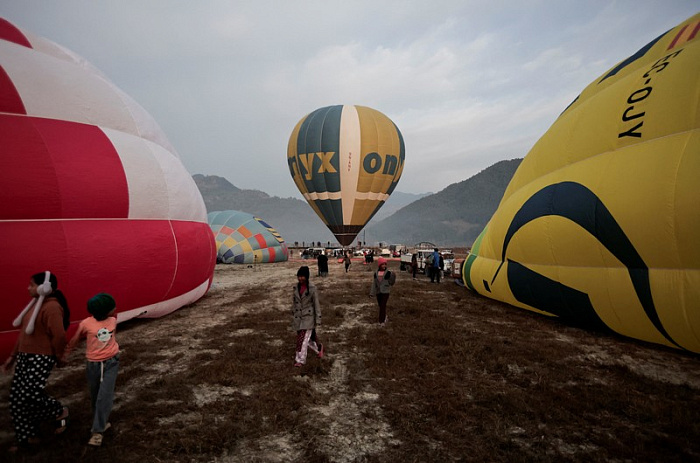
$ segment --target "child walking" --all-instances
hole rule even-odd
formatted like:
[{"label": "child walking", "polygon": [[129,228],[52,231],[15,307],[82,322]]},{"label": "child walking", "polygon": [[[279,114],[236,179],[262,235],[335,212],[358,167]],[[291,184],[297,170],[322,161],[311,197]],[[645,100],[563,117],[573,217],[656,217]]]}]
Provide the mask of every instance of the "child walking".
[{"label": "child walking", "polygon": [[309,348],[317,354],[319,358],[323,358],[324,354],[324,345],[319,342],[316,331],[316,326],[320,325],[321,321],[321,310],[316,287],[309,282],[310,271],[308,266],[301,266],[297,273],[298,284],[294,286],[293,296],[292,313],[293,317],[292,328],[297,332],[296,343],[295,367],[302,367],[306,362],[307,356],[307,352]]},{"label": "child walking", "polygon": [[87,304],[87,310],[92,316],[85,319],[80,323],[77,331],[69,343],[66,350],[66,357],[75,347],[81,339],[86,338],[86,371],[93,415],[93,421],[91,429],[92,435],[87,445],[101,446],[104,432],[112,426],[108,421],[113,405],[115,385],[119,366],[119,346],[115,337],[117,321],[114,315],[116,306],[115,301],[111,295],[104,293],[99,293],[90,299]]},{"label": "child walking", "polygon": [[379,321],[380,325],[384,326],[388,320],[386,310],[391,288],[394,284],[396,279],[396,275],[387,269],[387,259],[379,257],[378,262],[378,270],[374,273],[373,282],[370,293],[371,297],[376,296],[379,307]]}]

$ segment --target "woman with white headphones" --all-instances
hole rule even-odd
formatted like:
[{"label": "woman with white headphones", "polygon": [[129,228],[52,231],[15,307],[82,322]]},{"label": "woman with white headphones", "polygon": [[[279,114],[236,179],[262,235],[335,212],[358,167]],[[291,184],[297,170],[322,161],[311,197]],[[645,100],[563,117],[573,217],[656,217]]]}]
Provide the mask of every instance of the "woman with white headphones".
[{"label": "woman with white headphones", "polygon": [[15,451],[19,448],[39,443],[38,430],[39,422],[55,419],[57,435],[65,431],[68,420],[68,408],[52,397],[48,396],[44,390],[49,376],[58,359],[62,357],[66,346],[66,330],[69,324],[70,313],[66,299],[62,292],[57,289],[57,278],[48,271],[32,276],[28,288],[29,294],[32,298],[29,303],[13,322],[14,326],[20,328],[18,339],[12,354],[3,365],[3,371],[7,372],[15,365],[15,369],[10,391],[10,408],[17,444],[9,450]]}]

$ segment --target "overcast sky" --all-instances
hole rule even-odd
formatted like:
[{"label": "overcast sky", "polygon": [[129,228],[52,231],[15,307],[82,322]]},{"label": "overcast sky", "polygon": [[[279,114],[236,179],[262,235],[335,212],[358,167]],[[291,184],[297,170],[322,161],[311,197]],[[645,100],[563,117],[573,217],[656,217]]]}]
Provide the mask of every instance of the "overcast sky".
[{"label": "overcast sky", "polygon": [[470,177],[499,160],[521,158],[584,87],[603,72],[700,9],[698,0],[544,0],[318,1],[198,1],[96,0],[70,1],[0,0],[0,16],[27,30],[47,38],[86,58],[155,117],[191,173],[223,176],[239,188],[258,189],[276,196],[301,198],[287,169],[286,148],[292,129],[303,116],[320,107],[337,104],[355,104],[376,108],[394,121],[405,137],[406,164],[397,190],[412,193],[435,192]]}]

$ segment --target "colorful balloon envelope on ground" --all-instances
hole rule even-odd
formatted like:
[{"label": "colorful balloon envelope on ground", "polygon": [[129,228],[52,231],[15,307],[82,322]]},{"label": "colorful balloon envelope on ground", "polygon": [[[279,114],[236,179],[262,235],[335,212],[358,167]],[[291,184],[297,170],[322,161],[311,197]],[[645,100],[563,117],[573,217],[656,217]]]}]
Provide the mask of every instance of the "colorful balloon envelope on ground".
[{"label": "colorful balloon envelope on ground", "polygon": [[282,262],[288,260],[288,249],[284,240],[277,231],[261,219],[244,212],[228,210],[224,211],[212,212],[208,214],[208,221],[215,237],[217,252],[217,262],[231,264],[231,263],[246,264]]},{"label": "colorful balloon envelope on ground", "polygon": [[513,177],[494,216],[474,244],[463,269],[464,282],[478,293],[524,308],[594,326],[605,326],[622,335],[700,353],[700,142],[700,15],[696,15],[654,40],[592,82],[563,113],[526,156]]},{"label": "colorful balloon envelope on ground", "polygon": [[48,270],[57,275],[59,288],[67,295],[73,323],[87,316],[86,301],[102,290],[115,296],[119,321],[138,316],[158,317],[199,299],[211,284],[215,262],[214,240],[206,220],[206,211],[201,194],[152,116],[83,59],[56,44],[22,30],[0,18],[0,212],[0,293],[4,294],[0,318],[0,357],[8,353],[18,333],[11,322],[29,301],[27,289],[31,275]]},{"label": "colorful balloon envelope on ground", "polygon": [[287,158],[289,169],[296,185],[307,201],[344,247],[349,245],[360,231],[386,201],[395,188],[403,171],[405,152],[403,137],[394,123],[382,113],[368,107],[347,105],[338,105],[318,109],[307,115],[296,125],[289,140]]}]

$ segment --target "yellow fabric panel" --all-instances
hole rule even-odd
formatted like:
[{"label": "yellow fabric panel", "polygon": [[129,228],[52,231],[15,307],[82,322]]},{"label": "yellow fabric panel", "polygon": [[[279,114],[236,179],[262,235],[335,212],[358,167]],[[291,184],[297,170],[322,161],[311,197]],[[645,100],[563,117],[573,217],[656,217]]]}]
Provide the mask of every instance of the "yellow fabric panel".
[{"label": "yellow fabric panel", "polygon": [[224,244],[229,248],[233,248],[238,242],[230,236],[224,240],[223,243]]},{"label": "yellow fabric panel", "polygon": [[[287,159],[295,159],[297,163],[300,162],[297,156],[296,150],[298,137],[301,126],[306,119],[306,116],[298,122],[293,131],[288,142]],[[304,182],[301,174],[297,166],[294,171],[293,179],[297,187],[302,194],[309,193]]]},{"label": "yellow fabric panel", "polygon": [[380,202],[379,200],[355,200],[355,207],[353,212],[352,225],[361,225],[366,223],[371,217],[370,217]]},{"label": "yellow fabric panel", "polygon": [[651,297],[644,296],[642,286],[635,286],[628,268],[591,232],[562,216],[539,216],[518,229],[508,244],[506,259],[520,263],[528,269],[587,295],[600,319],[614,331],[637,339],[673,346],[647,315],[642,299],[649,301],[669,337],[682,348],[700,353],[700,166],[700,33],[690,41],[687,31],[676,41],[683,26],[700,24],[699,14],[672,30],[638,57],[606,78],[607,73],[593,81],[532,148],[516,172],[465,271],[475,290],[482,294],[524,308],[541,312],[516,300],[507,273],[508,261],[499,271],[506,234],[518,212],[533,196],[551,186],[570,182],[588,189],[609,213],[643,263],[635,278],[650,287]]},{"label": "yellow fabric panel", "polygon": [[694,352],[700,352],[700,310],[697,309],[700,305],[700,269],[651,269],[651,277],[652,289],[657,307],[664,325],[674,339],[683,347]]},{"label": "yellow fabric panel", "polygon": [[250,243],[246,240],[244,240],[239,243],[244,253],[248,253],[253,252],[253,249]]},{"label": "yellow fabric panel", "polygon": [[[384,173],[388,155],[394,156],[398,161],[400,154],[400,143],[396,129],[392,121],[381,113],[368,107],[356,106],[360,122],[361,140],[361,165],[356,192],[363,193],[386,193],[389,189],[401,166],[397,163],[394,174]],[[375,200],[356,200],[351,221],[352,225],[364,225],[375,209],[379,201]],[[379,169],[373,173],[369,173],[364,169],[366,158],[371,153],[378,153]]]}]

